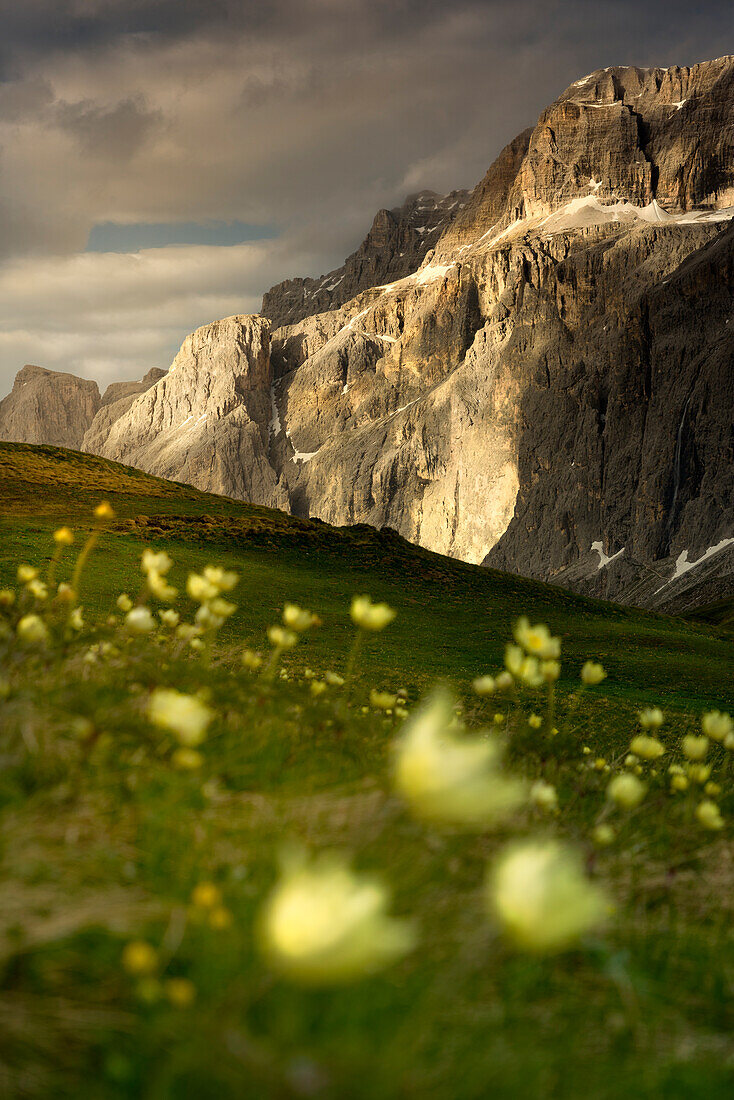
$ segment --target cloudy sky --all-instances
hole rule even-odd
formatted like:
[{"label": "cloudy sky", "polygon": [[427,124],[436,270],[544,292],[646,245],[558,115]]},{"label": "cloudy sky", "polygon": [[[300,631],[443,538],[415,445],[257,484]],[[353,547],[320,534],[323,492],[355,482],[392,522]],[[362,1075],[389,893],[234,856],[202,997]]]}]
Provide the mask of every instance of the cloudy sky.
[{"label": "cloudy sky", "polygon": [[326,273],[359,243],[378,208],[395,205],[421,187],[442,191],[475,185],[502,146],[576,78],[611,64],[683,65],[734,51],[734,14],[729,0],[461,0],[0,0],[0,396],[9,390],[15,371],[27,361],[107,381],[139,376],[152,366],[166,367],[188,331],[219,316],[259,310],[262,292],[285,276]]}]

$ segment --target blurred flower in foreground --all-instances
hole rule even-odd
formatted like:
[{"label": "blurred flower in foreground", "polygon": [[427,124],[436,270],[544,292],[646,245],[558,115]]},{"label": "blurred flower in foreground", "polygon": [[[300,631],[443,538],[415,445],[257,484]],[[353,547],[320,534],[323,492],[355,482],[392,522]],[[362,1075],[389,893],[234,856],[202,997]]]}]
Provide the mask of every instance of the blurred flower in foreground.
[{"label": "blurred flower in foreground", "polygon": [[555,811],[558,807],[558,801],[556,789],[553,785],[542,780],[538,780],[531,786],[530,793],[530,801],[539,808],[548,811]]},{"label": "blurred flower in foreground", "polygon": [[633,809],[641,803],[646,793],[646,786],[633,774],[625,773],[615,776],[609,783],[606,794],[608,800],[614,803],[623,809]]},{"label": "blurred flower in foreground", "polygon": [[126,628],[130,633],[137,634],[142,634],[151,633],[155,628],[155,622],[149,609],[144,606],[138,606],[129,611],[125,618],[125,624]]},{"label": "blurred flower in foreground", "polygon": [[486,895],[489,908],[505,932],[522,949],[541,953],[557,952],[573,945],[587,932],[601,923],[609,907],[603,890],[585,877],[579,857],[571,850],[554,841],[525,841],[509,847],[489,871],[486,887]]},{"label": "blurred flower in foreground", "polygon": [[356,596],[352,598],[351,611],[351,616],[354,623],[361,629],[375,632],[380,631],[390,624],[396,616],[396,612],[385,603],[373,604],[369,596]]},{"label": "blurred flower in foreground", "polygon": [[475,693],[481,696],[488,696],[493,694],[496,690],[496,683],[493,677],[489,675],[484,675],[475,678],[472,682],[472,686]]},{"label": "blurred flower in foreground", "polygon": [[149,720],[158,727],[173,732],[182,746],[193,748],[204,742],[207,729],[213,717],[213,712],[196,696],[187,695],[172,689],[161,689],[152,692],[147,711]]},{"label": "blurred flower in foreground", "polygon": [[472,737],[452,729],[454,701],[446,692],[438,692],[406,723],[394,750],[394,781],[396,789],[407,801],[417,816],[431,822],[479,827],[505,817],[525,800],[526,788],[523,782],[502,772],[500,768],[502,751],[500,742],[486,735]]},{"label": "blurred flower in foreground", "polygon": [[44,623],[40,617],[32,613],[21,618],[17,625],[17,634],[20,641],[30,645],[45,645],[49,639],[48,631]]},{"label": "blurred flower in foreground", "polygon": [[695,812],[698,821],[706,828],[713,831],[718,831],[724,827],[724,820],[721,815],[717,804],[709,800],[705,800],[698,805]]},{"label": "blurred flower in foreground", "polygon": [[300,633],[319,623],[318,617],[310,612],[301,608],[297,605],[290,603],[285,603],[282,616],[284,625],[289,629]]},{"label": "blurred flower in foreground", "polygon": [[516,643],[531,655],[544,659],[556,659],[560,656],[561,644],[560,638],[551,636],[548,627],[542,624],[531,626],[527,617],[523,615],[515,625],[513,632]]},{"label": "blurred flower in foreground", "polygon": [[638,735],[631,740],[630,747],[630,751],[639,758],[646,760],[654,760],[659,758],[665,753],[665,749],[661,742],[656,738],[645,735]]},{"label": "blurred flower in foreground", "polygon": [[682,740],[682,747],[684,755],[690,760],[699,762],[705,759],[709,746],[709,739],[705,736],[686,735]]},{"label": "blurred flower in foreground", "polygon": [[337,856],[324,855],[313,859],[301,857],[290,862],[263,907],[260,917],[260,936],[262,948],[274,969],[290,979],[308,984],[332,984],[353,980],[377,971],[401,957],[414,946],[415,936],[410,922],[387,915],[388,895],[384,887],[372,879],[357,875]]},{"label": "blurred flower in foreground", "polygon": [[138,976],[153,974],[158,966],[158,954],[147,941],[130,941],[124,948],[122,959],[123,966],[128,973]]}]

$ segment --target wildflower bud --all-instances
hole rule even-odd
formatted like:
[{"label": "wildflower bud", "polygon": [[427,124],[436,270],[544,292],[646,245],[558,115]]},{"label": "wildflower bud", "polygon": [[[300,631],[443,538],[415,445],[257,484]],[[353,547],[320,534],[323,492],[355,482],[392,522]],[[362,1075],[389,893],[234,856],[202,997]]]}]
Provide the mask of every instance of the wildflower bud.
[{"label": "wildflower bud", "polygon": [[117,608],[124,613],[128,612],[132,609],[133,605],[132,601],[127,594],[124,593],[117,597],[116,604]]},{"label": "wildflower bud", "polygon": [[629,753],[625,758],[624,764],[628,767],[632,767],[636,766],[639,762],[639,758],[633,753]]},{"label": "wildflower bud", "polygon": [[162,602],[171,602],[176,599],[178,593],[178,589],[168,584],[164,576],[160,573],[153,569],[149,569],[146,578],[148,591],[154,597]]},{"label": "wildflower bud", "polygon": [[701,825],[705,828],[712,831],[718,831],[724,827],[724,820],[716,803],[709,800],[703,800],[697,807],[695,813],[696,817]]},{"label": "wildflower bud", "polygon": [[232,591],[238,583],[239,577],[237,573],[233,571],[228,571],[222,568],[209,565],[204,568],[203,573],[204,579],[216,588],[219,593]]},{"label": "wildflower bud", "polygon": [[541,809],[548,811],[555,811],[558,807],[558,801],[556,789],[553,785],[542,780],[538,780],[531,786],[529,796],[531,803]]},{"label": "wildflower bud", "polygon": [[191,599],[198,603],[203,604],[219,595],[220,587],[198,574],[193,573],[188,575],[186,586],[187,593]]},{"label": "wildflower bud", "polygon": [[500,672],[495,679],[497,690],[505,691],[511,689],[514,683],[513,678],[510,672],[505,670]]},{"label": "wildflower bud", "polygon": [[183,623],[176,628],[176,637],[183,641],[188,642],[193,638],[197,637],[201,632],[199,627],[191,624]]},{"label": "wildflower bud", "polygon": [[583,747],[582,745],[582,754],[585,755],[590,755],[591,753],[591,748],[588,746],[584,745]]},{"label": "wildflower bud", "polygon": [[688,765],[687,772],[690,781],[701,785],[705,784],[709,780],[711,772],[711,766],[700,763],[692,763]]},{"label": "wildflower bud", "polygon": [[73,544],[74,540],[74,533],[68,526],[63,526],[54,532],[53,539],[58,546],[68,546]]},{"label": "wildflower bud", "polygon": [[715,798],[721,794],[722,789],[719,783],[712,781],[705,783],[704,789],[704,793],[710,797]]},{"label": "wildflower bud", "polygon": [[594,686],[599,684],[606,678],[607,674],[605,670],[601,664],[591,661],[586,661],[581,670],[580,678],[585,685]]},{"label": "wildflower bud", "polygon": [[682,740],[682,747],[684,755],[690,760],[699,762],[705,759],[709,746],[709,739],[705,736],[699,736],[687,735]]},{"label": "wildflower bud", "polygon": [[623,809],[630,810],[638,806],[644,798],[646,791],[646,786],[634,775],[626,773],[615,776],[608,785],[606,793],[607,799]]},{"label": "wildflower bud", "polygon": [[496,726],[500,727],[504,725],[506,721],[506,716],[500,712],[496,712],[493,717],[493,721]]},{"label": "wildflower bud", "polygon": [[723,742],[727,735],[734,731],[734,723],[729,714],[714,710],[703,715],[701,721],[703,733],[712,739],[718,742]]},{"label": "wildflower bud", "polygon": [[201,753],[196,750],[185,747],[180,747],[174,751],[171,758],[173,766],[181,770],[187,770],[191,771],[196,770],[203,765],[204,759]]},{"label": "wildflower bud", "polygon": [[496,689],[496,683],[494,678],[488,674],[475,678],[472,682],[473,689],[476,694],[483,697],[489,696],[495,693]]},{"label": "wildflower bud", "polygon": [[73,589],[69,584],[62,582],[57,587],[57,599],[63,603],[73,603],[76,597],[76,595]]},{"label": "wildflower bud", "polygon": [[531,626],[527,617],[523,616],[516,623],[513,632],[515,642],[532,656],[546,660],[556,660],[560,655],[561,643],[560,638],[551,636],[548,627],[542,624]]},{"label": "wildflower bud", "polygon": [[17,635],[20,641],[26,644],[36,646],[43,646],[49,641],[49,633],[42,619],[38,615],[30,614],[21,618],[17,625]]},{"label": "wildflower bud", "polygon": [[542,717],[536,714],[531,714],[528,718],[528,724],[531,728],[536,730],[541,728],[542,724]]},{"label": "wildflower bud", "polygon": [[102,501],[94,510],[94,514],[95,518],[105,521],[113,519],[115,516],[114,508],[106,501]]},{"label": "wildflower bud", "polygon": [[361,629],[373,632],[381,631],[395,619],[396,612],[385,603],[373,604],[369,596],[355,596],[352,601],[350,612],[353,622]]},{"label": "wildflower bud", "polygon": [[141,571],[146,574],[152,571],[162,576],[168,573],[173,566],[173,562],[169,555],[164,551],[156,552],[148,548],[143,551],[141,558]]},{"label": "wildflower bud", "polygon": [[332,671],[327,671],[324,675],[324,679],[329,686],[340,687],[344,685],[345,681],[342,676]]},{"label": "wildflower bud", "polygon": [[46,584],[39,579],[33,579],[26,585],[26,589],[38,602],[44,602],[48,597],[48,590]]},{"label": "wildflower bud", "polygon": [[632,753],[640,758],[648,761],[657,759],[663,755],[666,751],[663,745],[657,738],[644,735],[638,735],[631,740],[630,749]]},{"label": "wildflower bud", "polygon": [[159,614],[162,624],[171,628],[178,626],[180,619],[179,613],[171,609],[159,610]]},{"label": "wildflower bud", "polygon": [[488,907],[505,932],[519,948],[538,953],[553,953],[571,947],[586,933],[601,923],[608,909],[608,904],[603,890],[585,877],[580,860],[576,853],[554,841],[524,841],[509,847],[489,872],[485,888]]},{"label": "wildflower bud", "polygon": [[274,647],[281,649],[289,649],[294,647],[297,643],[298,639],[298,635],[294,632],[277,625],[268,628],[267,632],[269,640]]},{"label": "wildflower bud", "polygon": [[170,978],[164,984],[164,988],[165,994],[169,1002],[173,1007],[182,1009],[190,1007],[194,1003],[196,996],[196,988],[190,980],[183,978]]},{"label": "wildflower bud", "polygon": [[682,792],[688,789],[689,785],[689,779],[684,775],[673,775],[671,779],[671,789],[676,792]]},{"label": "wildflower bud", "polygon": [[222,895],[220,889],[213,883],[209,881],[205,881],[198,884],[192,892],[191,899],[193,905],[199,908],[208,909],[221,905],[222,901]]},{"label": "wildflower bud", "polygon": [[396,695],[386,692],[373,689],[370,692],[370,704],[373,708],[383,710],[391,710],[395,705],[397,701]]},{"label": "wildflower bud", "polygon": [[312,680],[310,684],[310,691],[313,696],[317,697],[322,694],[327,690],[327,685],[324,681],[318,680]]},{"label": "wildflower bud", "polygon": [[309,985],[330,985],[354,980],[382,969],[408,952],[414,944],[414,933],[408,922],[390,917],[387,911],[389,897],[384,887],[374,880],[354,874],[344,861],[335,856],[312,859],[301,858],[286,868],[264,906],[259,921],[261,947],[273,967],[288,978]]},{"label": "wildflower bud", "polygon": [[603,771],[607,767],[607,763],[604,757],[600,757],[595,759],[593,764],[594,770]]},{"label": "wildflower bud", "polygon": [[152,724],[160,728],[173,732],[180,744],[189,748],[193,748],[199,745],[205,740],[206,732],[214,714],[197,696],[183,694],[175,690],[159,688],[152,693],[147,710],[148,717]]},{"label": "wildflower bud", "polygon": [[638,715],[640,726],[644,729],[655,729],[661,727],[664,723],[664,716],[662,710],[657,707],[652,708],[647,708],[641,711]]},{"label": "wildflower bud", "polygon": [[26,564],[21,564],[17,570],[17,581],[22,584],[27,584],[34,580],[38,577],[38,569]]},{"label": "wildflower bud", "polygon": [[125,627],[131,634],[142,635],[152,632],[155,628],[155,622],[149,609],[144,606],[140,606],[134,608],[128,612],[125,618]]},{"label": "wildflower bud", "polygon": [[158,955],[154,948],[148,943],[144,941],[132,941],[126,945],[123,952],[122,961],[123,966],[128,973],[137,976],[154,974],[158,966]]},{"label": "wildflower bud", "polygon": [[262,663],[262,655],[248,648],[243,651],[241,659],[243,666],[251,671],[255,671],[261,667]]},{"label": "wildflower bud", "polygon": [[77,607],[72,611],[68,621],[69,623],[69,627],[75,631],[80,631],[84,629],[85,623],[83,617],[83,608]]},{"label": "wildflower bud", "polygon": [[16,596],[14,590],[5,588],[0,590],[0,608],[6,609],[12,607],[15,601]]},{"label": "wildflower bud", "polygon": [[599,824],[594,829],[592,833],[592,838],[595,844],[599,846],[607,846],[614,842],[616,838],[616,834],[613,828],[607,824]]}]

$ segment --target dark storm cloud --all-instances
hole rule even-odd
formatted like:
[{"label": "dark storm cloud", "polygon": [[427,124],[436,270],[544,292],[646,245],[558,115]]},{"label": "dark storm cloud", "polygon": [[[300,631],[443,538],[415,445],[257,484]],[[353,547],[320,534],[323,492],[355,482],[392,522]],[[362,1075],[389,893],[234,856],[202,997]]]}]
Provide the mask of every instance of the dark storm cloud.
[{"label": "dark storm cloud", "polygon": [[[476,184],[500,149],[569,84],[594,69],[614,64],[686,64],[734,51],[734,9],[728,0],[549,0],[27,0],[0,3],[0,364],[0,394],[21,355],[88,373],[114,372],[115,355],[145,367],[196,323],[238,308],[253,308],[270,282],[295,274],[320,274],[336,264],[359,242],[379,206],[392,206],[423,186],[443,191]],[[219,223],[275,226],[279,237],[266,245],[240,245],[220,261],[212,248],[136,262],[94,254],[74,266],[96,224],[135,227]],[[174,265],[186,263],[185,288],[175,292]],[[126,309],[116,311],[115,281],[125,288]],[[94,353],[93,338],[116,351]],[[154,288],[161,271],[167,281],[159,293]],[[149,246],[161,240],[151,228]],[[183,239],[174,227],[169,240]]]}]

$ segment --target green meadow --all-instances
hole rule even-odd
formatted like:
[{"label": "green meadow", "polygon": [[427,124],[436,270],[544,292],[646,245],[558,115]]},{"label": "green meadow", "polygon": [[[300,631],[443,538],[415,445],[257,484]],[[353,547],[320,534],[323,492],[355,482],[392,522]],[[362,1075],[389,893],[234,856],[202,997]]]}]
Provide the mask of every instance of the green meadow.
[{"label": "green meadow", "polygon": [[[734,649],[731,626],[662,616],[579,597],[555,587],[452,561],[412,546],[388,529],[336,528],[206,494],[90,456],[48,447],[0,444],[0,587],[15,594],[0,611],[0,846],[4,903],[0,910],[0,1096],[166,1098],[295,1097],[472,1100],[487,1097],[729,1097],[734,1086],[732,752],[713,737],[701,761],[686,758],[681,739],[700,735],[702,713],[734,711]],[[262,946],[263,913],[291,852],[338,852],[356,875],[374,877],[394,918],[412,929],[412,943],[390,965],[337,982],[305,982],[283,970]],[[438,683],[452,693],[463,736],[503,742],[505,771],[530,787],[541,780],[555,789],[558,807],[525,799],[512,813],[482,826],[424,820],[394,781],[396,743]],[[522,840],[559,841],[605,900],[603,917],[553,953],[519,944],[488,906],[486,880],[509,846]],[[471,686],[476,677],[501,672],[515,623],[523,614],[561,640],[561,675],[551,690],[521,683],[481,696]],[[191,643],[157,615],[168,606],[192,624],[198,603],[186,594],[187,579],[210,565],[238,574],[238,584],[224,595],[237,608]],[[174,731],[151,720],[151,699],[163,688],[197,698],[210,714],[205,737],[185,764]],[[356,634],[349,603],[363,593],[397,612],[385,629],[363,632],[351,675],[347,674]],[[145,549],[170,556],[176,599],[160,603],[146,592],[140,557]],[[291,601],[320,619],[281,653],[267,636]],[[666,751],[656,760],[627,760],[644,708],[662,708],[664,723],[651,731]],[[97,540],[76,586],[81,621],[72,629],[54,586],[71,581],[77,556],[92,532]],[[617,775],[636,775],[646,791],[638,806],[626,809],[609,801],[608,786]],[[117,604],[121,592],[151,608],[157,628],[135,635]],[[39,600],[16,574],[23,562],[54,582]],[[31,614],[47,625],[45,640],[24,639],[20,619]],[[602,663],[607,678],[582,687],[579,671],[587,660]],[[54,532],[68,524],[74,544],[55,551]],[[701,802],[718,806],[723,826],[701,819]],[[109,501],[115,517],[94,519],[100,500]]]}]

